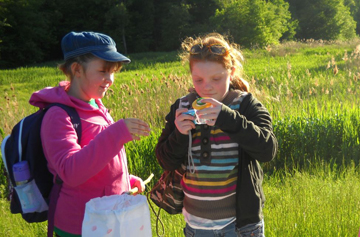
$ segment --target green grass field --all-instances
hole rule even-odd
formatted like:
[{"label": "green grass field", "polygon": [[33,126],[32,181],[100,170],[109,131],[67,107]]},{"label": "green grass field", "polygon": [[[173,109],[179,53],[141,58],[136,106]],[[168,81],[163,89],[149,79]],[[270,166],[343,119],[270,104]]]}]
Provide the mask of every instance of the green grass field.
[{"label": "green grass field", "polygon": [[[349,42],[333,42],[311,41],[304,43],[290,42],[264,49],[243,50],[245,58],[244,65],[245,77],[250,83],[252,93],[262,101],[272,115],[275,133],[279,142],[279,151],[275,159],[268,163],[262,164],[265,172],[264,189],[267,200],[264,211],[266,236],[357,236],[360,226],[360,82],[360,39]],[[156,161],[154,148],[170,106],[177,98],[185,94],[191,83],[187,67],[182,65],[177,57],[177,51],[168,53],[149,53],[130,55],[133,62],[117,74],[113,87],[103,100],[115,120],[127,117],[136,117],[144,119],[151,124],[152,132],[150,136],[140,141],[126,144],[130,172],[145,179],[152,171],[156,176],[149,186],[151,187],[162,171]],[[2,137],[9,133],[11,129],[22,117],[35,111],[27,102],[31,93],[46,86],[55,86],[64,78],[56,67],[57,62],[50,63],[11,70],[0,70],[0,90],[3,95],[0,99],[1,106],[0,111],[0,133]],[[10,215],[5,197],[5,177],[0,175],[0,236],[44,236],[46,232],[46,223],[28,224],[17,215]],[[162,212],[166,236],[181,236],[184,223],[182,215],[172,216]],[[152,226],[154,237],[156,218],[152,214]]]}]

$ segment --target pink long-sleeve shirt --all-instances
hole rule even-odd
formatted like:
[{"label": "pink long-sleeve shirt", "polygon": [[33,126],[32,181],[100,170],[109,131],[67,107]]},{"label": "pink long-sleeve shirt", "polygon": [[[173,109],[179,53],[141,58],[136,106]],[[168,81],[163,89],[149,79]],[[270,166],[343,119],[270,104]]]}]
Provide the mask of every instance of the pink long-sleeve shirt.
[{"label": "pink long-sleeve shirt", "polygon": [[55,215],[55,226],[63,231],[74,234],[81,234],[81,228],[85,210],[85,204],[92,198],[123,193],[130,190],[130,184],[134,178],[128,172],[127,162],[124,144],[132,139],[123,119],[116,122],[115,123],[100,100],[95,100],[99,107],[98,109],[93,107],[87,103],[71,96],[67,95],[65,89],[69,86],[69,82],[61,82],[58,87],[48,87],[33,94],[30,99],[30,104],[42,108],[51,103],[61,103],[75,108],[81,119],[82,135],[80,144],[77,143],[77,135],[72,125],[70,118],[62,108],[54,106],[47,111],[43,119],[41,130],[41,137],[45,155],[48,161],[48,166],[51,173],[56,174],[63,180],[63,184],[57,204]]}]

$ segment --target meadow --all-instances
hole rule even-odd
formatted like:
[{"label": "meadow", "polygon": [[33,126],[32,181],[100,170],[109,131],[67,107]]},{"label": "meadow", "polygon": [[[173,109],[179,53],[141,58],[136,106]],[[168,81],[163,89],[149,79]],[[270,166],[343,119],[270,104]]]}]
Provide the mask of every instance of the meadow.
[{"label": "meadow", "polygon": [[[268,109],[273,119],[274,131],[279,143],[279,150],[275,160],[262,164],[265,174],[264,189],[267,200],[265,206],[265,236],[357,236],[360,226],[360,48],[360,39],[346,42],[330,42],[309,40],[305,42],[288,42],[263,48],[243,49],[245,78],[250,83],[251,91]],[[191,84],[187,67],[181,64],[175,51],[168,53],[148,53],[129,55],[133,62],[125,66],[121,72],[116,74],[114,84],[103,100],[115,120],[128,117],[137,117],[145,120],[151,124],[152,131],[149,137],[126,145],[130,172],[144,178],[152,172],[156,175],[149,187],[160,177],[162,170],[155,159],[154,148],[164,123],[164,118],[173,102],[186,93]],[[49,62],[16,69],[0,71],[0,90],[3,95],[0,99],[0,141],[22,117],[37,110],[27,103],[31,93],[46,86],[56,86],[64,77],[56,67],[58,62]],[[0,236],[44,236],[46,231],[46,223],[28,224],[17,215],[10,215],[6,198],[6,178],[0,175]],[[165,236],[182,236],[183,218],[180,214],[172,216],[162,212],[161,219],[164,224]],[[153,235],[156,236],[156,217],[152,214],[152,223]]]}]

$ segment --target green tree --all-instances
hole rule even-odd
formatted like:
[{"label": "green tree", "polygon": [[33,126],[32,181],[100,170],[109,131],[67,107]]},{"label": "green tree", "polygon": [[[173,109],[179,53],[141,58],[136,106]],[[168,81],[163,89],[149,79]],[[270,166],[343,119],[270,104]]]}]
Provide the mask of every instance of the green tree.
[{"label": "green tree", "polygon": [[189,13],[189,5],[183,4],[172,4],[168,3],[166,6],[166,12],[160,20],[161,24],[161,31],[160,33],[161,37],[160,42],[162,43],[156,47],[160,50],[165,51],[173,50],[179,48],[182,38],[189,34],[190,22],[191,17]]},{"label": "green tree", "polygon": [[274,44],[278,43],[281,37],[286,33],[288,38],[293,37],[295,24],[291,22],[291,16],[288,10],[288,4],[282,0],[267,1],[261,0],[240,0],[236,1],[231,1],[224,4],[223,8],[216,11],[215,16],[211,18],[211,23],[217,26],[217,31],[221,33],[228,33],[234,37],[234,41],[246,46],[256,45],[263,46],[269,44]]},{"label": "green tree", "polygon": [[[272,5],[269,5],[269,10],[275,14],[271,14],[271,22],[274,28],[275,29],[276,29],[275,33],[280,38],[278,39],[289,40],[293,40],[295,36],[297,27],[298,27],[298,21],[293,19],[289,10],[289,4],[283,0],[271,0]],[[278,18],[277,16],[283,16]]]},{"label": "green tree", "polygon": [[132,52],[143,52],[150,51],[154,44],[153,38],[154,22],[154,10],[155,6],[153,1],[134,0],[127,5],[127,8],[130,13],[130,23],[127,28],[127,39],[129,50]]},{"label": "green tree", "polygon": [[190,22],[188,30],[189,34],[187,35],[199,35],[199,34],[212,32],[216,30],[216,26],[212,24],[211,24],[210,20],[215,14],[217,10],[217,9],[221,9],[224,3],[220,0],[188,0],[186,1],[189,7],[190,21]]},{"label": "green tree", "polygon": [[356,8],[356,12],[354,14],[354,18],[357,23],[357,26],[356,31],[359,36],[360,34],[360,1],[358,1],[357,4]]},{"label": "green tree", "polygon": [[49,22],[49,20],[44,12],[44,0],[24,0],[12,1],[1,1],[2,7],[5,10],[1,20],[6,23],[7,27],[1,27],[2,38],[2,42],[0,46],[1,55],[0,66],[1,68],[8,67],[14,67],[28,63],[33,63],[42,61],[44,58],[44,51],[50,48],[54,41],[54,39]]},{"label": "green tree", "polygon": [[356,0],[344,0],[344,5],[350,9],[350,12],[356,23],[357,24],[356,31],[357,34],[360,35],[360,1]]},{"label": "green tree", "polygon": [[1,0],[1,4],[0,13],[4,13],[0,20],[6,19],[9,27],[0,27],[1,39],[4,41],[0,44],[1,58],[0,67],[13,67],[25,65],[31,63],[62,58],[60,43],[63,36],[70,31],[95,31],[104,33],[112,36],[117,43],[118,48],[123,52],[125,45],[123,41],[125,38],[125,29],[128,23],[128,14],[126,7],[118,0],[89,0],[85,1],[69,0]]},{"label": "green tree", "polygon": [[127,46],[126,33],[126,29],[130,23],[129,16],[130,15],[127,9],[125,2],[121,2],[121,3],[115,5],[115,7],[111,7],[105,15],[105,20],[106,18],[105,25],[108,30],[109,28],[109,34],[114,40],[117,44],[117,49],[121,52],[127,54],[128,50]]},{"label": "green tree", "polygon": [[156,6],[154,14],[154,23],[155,25],[153,33],[154,41],[156,50],[166,50],[164,51],[178,49],[182,40],[185,36],[192,36],[213,31],[214,27],[209,22],[209,18],[213,16],[217,10],[221,5],[217,0],[188,0],[184,1],[172,0],[153,0]]},{"label": "green tree", "polygon": [[4,34],[5,29],[6,27],[10,27],[10,24],[7,23],[7,19],[5,17],[7,10],[6,8],[2,6],[2,2],[3,3],[5,2],[2,0],[0,2],[0,61],[1,59],[1,44]]},{"label": "green tree", "polygon": [[[50,18],[55,37],[56,46],[51,54],[57,58],[61,58],[62,54],[60,46],[60,41],[65,34],[71,31],[93,31],[107,34],[113,37],[118,46],[122,47],[122,41],[121,31],[122,33],[121,25],[116,17],[120,17],[122,20],[122,13],[116,13],[116,10],[122,11],[121,5],[119,0],[89,0],[85,1],[75,0],[47,0],[47,7],[49,14],[51,14]],[[113,35],[116,31],[117,34]]]},{"label": "green tree", "polygon": [[290,10],[299,22],[299,29],[296,35],[297,38],[301,38],[310,39],[308,38],[329,40],[342,39],[349,39],[355,37],[356,23],[351,15],[349,7],[344,5],[344,0],[319,0],[315,1],[311,0],[304,0],[300,1],[294,0],[287,0],[290,4]]}]

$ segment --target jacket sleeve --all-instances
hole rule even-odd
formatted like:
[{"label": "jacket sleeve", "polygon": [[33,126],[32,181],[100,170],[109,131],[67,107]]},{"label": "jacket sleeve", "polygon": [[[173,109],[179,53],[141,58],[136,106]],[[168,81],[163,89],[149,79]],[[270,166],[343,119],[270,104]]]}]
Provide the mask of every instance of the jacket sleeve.
[{"label": "jacket sleeve", "polygon": [[66,184],[73,187],[80,185],[98,173],[115,157],[120,153],[125,151],[122,145],[131,140],[131,136],[123,120],[120,120],[111,125],[97,135],[86,145],[82,148],[77,142],[77,135],[75,130],[72,125],[70,118],[63,109],[54,106],[47,111],[43,119],[41,129],[41,136],[44,152],[49,164]]},{"label": "jacket sleeve", "polygon": [[223,105],[218,117],[216,124],[219,128],[228,133],[230,137],[238,142],[240,147],[241,148],[254,159],[263,162],[271,161],[276,155],[278,145],[277,140],[273,132],[272,121],[269,113],[265,107],[249,93],[243,100],[240,106],[240,111],[231,110],[227,105]]},{"label": "jacket sleeve", "polygon": [[165,118],[166,120],[165,127],[162,131],[155,149],[156,156],[159,163],[165,170],[174,170],[180,167],[183,162],[186,158],[188,150],[189,139],[188,135],[181,134],[177,129],[174,123],[176,110],[179,106],[179,98],[171,107],[169,114]]}]

